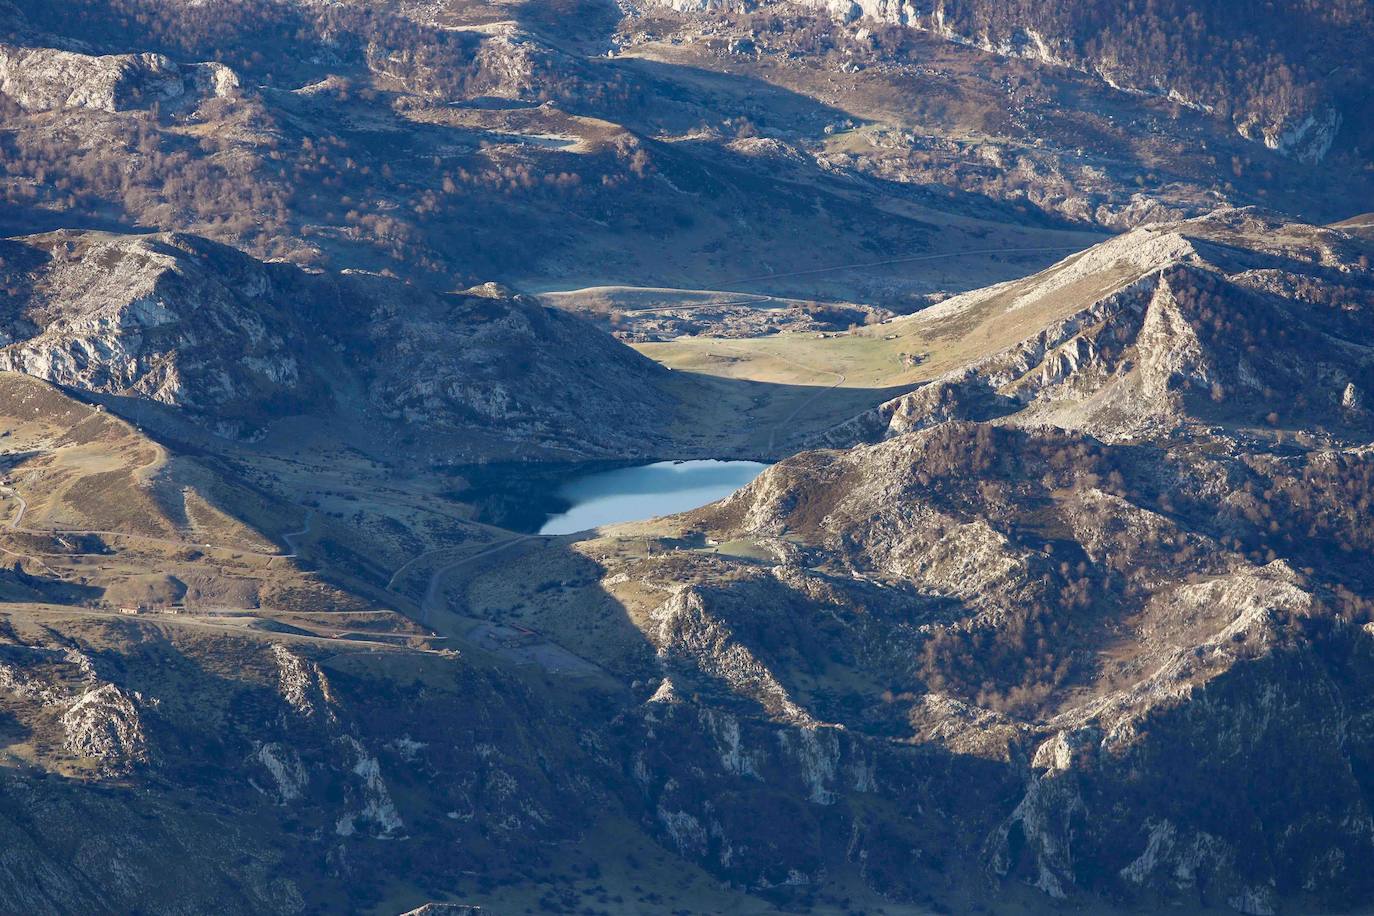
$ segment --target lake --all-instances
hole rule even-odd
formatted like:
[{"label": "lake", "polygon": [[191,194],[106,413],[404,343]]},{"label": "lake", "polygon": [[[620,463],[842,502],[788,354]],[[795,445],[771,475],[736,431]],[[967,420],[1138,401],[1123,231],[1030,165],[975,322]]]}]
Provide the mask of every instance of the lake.
[{"label": "lake", "polygon": [[614,523],[639,520],[682,512],[708,504],[722,498],[749,483],[769,465],[764,463],[749,461],[687,460],[597,471],[568,479],[557,488],[556,494],[569,508],[549,516],[537,533],[548,535],[568,534]]}]

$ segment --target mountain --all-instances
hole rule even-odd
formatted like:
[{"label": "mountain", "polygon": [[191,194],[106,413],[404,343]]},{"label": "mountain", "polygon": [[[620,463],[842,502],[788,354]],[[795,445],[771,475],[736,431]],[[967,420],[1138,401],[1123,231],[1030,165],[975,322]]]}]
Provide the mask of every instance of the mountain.
[{"label": "mountain", "polygon": [[[681,745],[653,756],[645,792],[658,800],[661,831],[685,854],[741,881],[791,868],[817,882],[843,857],[886,893],[951,901],[970,873],[1035,887],[1052,898],[1092,896],[1130,906],[1221,906],[1249,913],[1351,907],[1371,892],[1356,861],[1369,854],[1368,718],[1358,687],[1372,672],[1370,582],[1358,557],[1369,549],[1370,418],[1362,397],[1374,359],[1367,244],[1339,232],[1296,225],[1249,211],[1226,211],[1202,220],[1140,228],[1020,282],[966,295],[894,324],[933,341],[959,323],[959,339],[979,341],[1014,317],[1017,340],[939,377],[832,435],[874,431],[878,444],[798,454],[719,505],[625,533],[717,548],[621,562],[611,586],[655,645],[667,679],[640,717],[660,744],[667,729]],[[808,780],[812,815],[785,845],[749,825],[781,818],[775,788],[785,773]],[[648,582],[675,583],[645,596]]]},{"label": "mountain", "polygon": [[60,49],[7,46],[0,48],[0,90],[26,112],[84,108],[108,112],[141,108],[151,104],[179,103],[226,97],[239,90],[238,78],[231,69],[216,63],[195,64],[186,69],[164,56],[150,53],[94,56]]},{"label": "mountain", "polygon": [[[1003,345],[974,362],[956,368],[857,421],[892,435],[951,419],[1006,419],[1021,424],[1053,425],[1110,440],[1150,438],[1218,425],[1313,432],[1358,443],[1370,435],[1369,392],[1374,382],[1374,355],[1369,348],[1368,243],[1344,232],[1299,225],[1251,210],[1228,210],[1185,222],[1142,226],[1026,279],[955,297],[888,327],[902,336],[904,346],[934,348],[961,335]],[[1034,327],[1036,335],[1013,342]]]},{"label": "mountain", "polygon": [[[1374,525],[1374,250],[1370,222],[1369,8],[1357,2],[871,0],[529,0],[505,5],[460,0],[0,0],[0,911],[32,913],[916,913],[1362,912],[1374,901]],[[652,519],[658,497],[606,481],[705,477],[690,459],[770,462],[733,495]],[[633,519],[563,536],[534,534],[553,513],[594,503]]]},{"label": "mountain", "polygon": [[[653,3],[621,10],[599,0],[570,4],[566,15],[532,3],[503,20],[483,4],[327,4],[242,0],[223,10],[150,0],[83,0],[70,4],[16,3],[5,45],[4,138],[8,234],[60,228],[182,231],[304,266],[387,271],[442,290],[492,280],[536,293],[608,285],[749,291],[788,297],[867,302],[905,313],[925,304],[932,293],[961,292],[1023,275],[1102,238],[1101,230],[1208,213],[1220,204],[1271,206],[1321,222],[1346,216],[1347,202],[1370,192],[1360,111],[1347,105],[1333,154],[1309,163],[1245,139],[1231,122],[1159,95],[1126,93],[1057,62],[995,55],[923,31],[789,5],[680,11]],[[1321,100],[1360,80],[1338,69],[1328,78],[1309,75]],[[1228,34],[1220,27],[1187,47],[1190,61]],[[1304,118],[1296,101],[1254,130]],[[908,270],[906,258],[933,260],[933,270]],[[1359,46],[1362,26],[1351,25],[1348,42]]]},{"label": "mountain", "polygon": [[[339,447],[294,447],[271,427],[279,399],[317,419],[348,407],[339,378],[370,400],[386,375],[357,340],[396,299],[419,315],[439,306],[389,278],[304,273],[187,237],[58,233],[9,243],[8,354],[52,354],[32,364],[103,411],[26,374],[5,373],[7,554],[4,660],[8,862],[0,892],[11,907],[63,913],[105,898],[166,912],[212,899],[226,912],[298,912],[319,906],[387,912],[441,899],[554,909],[587,898],[635,910],[852,904],[901,911],[1002,905],[1041,910],[1060,897],[1091,908],[1226,907],[1249,913],[1355,906],[1372,891],[1357,863],[1369,855],[1370,583],[1358,558],[1368,552],[1370,295],[1367,240],[1249,210],[1224,210],[1203,219],[1144,226],[1035,274],[815,345],[845,351],[923,348],[910,391],[826,433],[833,446],[784,459],[730,499],[683,515],[564,538],[521,537],[478,523],[440,480]],[[590,336],[602,332],[491,289],[446,300],[459,330],[488,307],[499,328],[532,313]],[[202,435],[203,414],[269,418],[263,438]],[[176,368],[174,387],[114,374],[146,353]],[[249,353],[236,364],[202,331],[209,326]],[[174,875],[155,865],[171,854],[190,863]],[[322,341],[343,357],[327,364],[314,350]],[[296,374],[262,373],[294,356]]]},{"label": "mountain", "polygon": [[[6,124],[6,188],[15,227],[178,230],[211,238],[260,256],[315,267],[388,271],[440,289],[492,280],[528,290],[563,284],[592,263],[627,283],[677,286],[739,277],[744,260],[766,266],[746,272],[786,273],[813,266],[817,250],[838,263],[864,263],[882,243],[917,252],[952,251],[961,240],[1022,250],[1081,243],[1096,236],[1053,219],[1030,219],[1003,206],[942,203],[933,223],[919,208],[899,206],[878,217],[867,204],[880,190],[859,188],[793,149],[800,135],[780,145],[751,143],[741,103],[777,113],[811,136],[842,114],[819,101],[729,78],[702,83],[693,69],[619,65],[576,37],[578,17],[493,23],[486,7],[449,6],[442,14],[367,4],[234,3],[232,14],[158,3],[102,3],[18,4],[23,24],[5,45],[0,107]],[[1010,277],[1007,266],[970,264],[971,277]],[[929,202],[933,195],[912,189],[901,196]],[[809,220],[819,194],[826,219]],[[607,12],[593,2],[594,23]]]},{"label": "mountain", "polygon": [[1125,93],[1163,95],[1184,105],[1229,120],[1241,135],[1297,159],[1316,161],[1325,157],[1340,137],[1348,145],[1365,146],[1369,113],[1361,86],[1369,78],[1362,65],[1374,34],[1374,17],[1365,3],[1217,3],[1122,4],[1077,0],[1049,4],[966,0],[946,0],[901,4],[860,0],[853,2],[810,3],[846,21],[862,18],[921,30],[998,54],[1026,58],[1090,73]]},{"label": "mountain", "polygon": [[[929,346],[928,382],[831,434],[874,442],[803,453],[779,463],[730,500],[691,513],[568,539],[513,538],[465,527],[467,543],[413,564],[388,600],[423,620],[430,635],[400,644],[375,627],[354,647],[329,639],[325,614],[264,599],[251,632],[220,622],[214,652],[242,660],[220,677],[229,702],[235,780],[258,789],[220,798],[228,824],[245,824],[259,805],[282,806],[298,834],[265,827],[252,840],[306,899],[361,899],[387,869],[507,905],[527,886],[563,907],[569,886],[625,897],[630,908],[724,906],[727,898],[816,907],[840,893],[895,910],[1016,904],[1034,912],[1060,897],[1090,908],[1220,907],[1251,913],[1352,907],[1371,893],[1357,862],[1369,854],[1368,752],[1371,585],[1364,573],[1370,480],[1367,414],[1345,393],[1369,368],[1367,241],[1258,212],[1226,210],[1200,220],[1144,227],[1019,282],[977,292],[834,346]],[[203,721],[174,718],[164,699],[142,714],[151,764],[129,763],[200,797],[194,762]],[[327,571],[345,568],[382,525],[353,529],[346,500],[305,554]],[[405,866],[384,855],[325,876],[311,862],[388,834],[419,844]],[[151,613],[122,623],[129,635],[160,626],[193,666],[219,665],[192,641],[204,622]],[[118,642],[123,690],[161,699],[174,688]],[[658,875],[652,854],[621,861],[616,841],[642,849],[648,835],[672,854],[680,875]],[[428,851],[451,849],[498,886],[464,881]],[[583,852],[550,854],[574,836],[602,870],[582,878]],[[79,630],[77,645],[106,647],[111,636]],[[227,702],[193,693],[181,702],[207,710]],[[377,773],[382,790],[347,773]],[[176,681],[195,692],[203,674]]]},{"label": "mountain", "polygon": [[387,278],[360,273],[312,274],[288,264],[262,262],[217,243],[184,234],[125,235],[65,231],[4,242],[4,347],[0,349],[0,369],[23,372],[108,401],[163,405],[217,432],[236,437],[261,436],[275,420],[312,413],[327,422],[407,429],[457,459],[474,452],[473,441],[491,440],[479,459],[516,446],[527,452],[547,449],[584,454],[651,447],[676,405],[662,369],[578,321],[490,285],[455,294],[436,294]]}]

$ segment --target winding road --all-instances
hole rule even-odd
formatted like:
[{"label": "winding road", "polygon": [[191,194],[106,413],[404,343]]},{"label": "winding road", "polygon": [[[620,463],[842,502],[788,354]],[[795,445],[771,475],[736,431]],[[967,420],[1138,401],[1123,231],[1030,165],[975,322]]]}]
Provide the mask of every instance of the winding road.
[{"label": "winding road", "polygon": [[626,308],[626,312],[635,314],[644,313],[682,311],[712,308],[721,308],[742,305],[751,305],[765,302],[782,301],[776,296],[765,294],[741,294],[741,298],[718,301],[701,302],[672,305],[655,305],[638,308]]},{"label": "winding road", "polygon": [[291,552],[284,554],[274,554],[269,559],[267,565],[269,569],[276,559],[296,558],[299,554],[299,546],[296,539],[307,535],[310,531],[314,521],[315,513],[314,509],[308,509],[302,528],[296,531],[282,533],[281,537]]},{"label": "winding road", "polygon": [[[23,533],[25,530],[17,527],[22,520],[24,514],[27,510],[27,502],[11,487],[0,485],[0,489],[7,491],[19,504],[19,511],[16,516],[7,526],[11,529]],[[0,552],[21,560],[34,560],[56,578],[57,574],[39,555],[22,554],[0,545]]]},{"label": "winding road", "polygon": [[[475,553],[466,555],[447,564],[438,567],[432,572],[425,592],[420,602],[421,622],[428,626],[432,611],[436,608],[444,578],[452,571],[472,561],[506,549],[516,544],[543,537],[539,535],[518,535],[489,546]],[[392,578],[393,583],[400,570]],[[411,565],[418,557],[406,564]],[[389,582],[388,591],[393,587]],[[438,551],[429,551],[430,555]]]}]

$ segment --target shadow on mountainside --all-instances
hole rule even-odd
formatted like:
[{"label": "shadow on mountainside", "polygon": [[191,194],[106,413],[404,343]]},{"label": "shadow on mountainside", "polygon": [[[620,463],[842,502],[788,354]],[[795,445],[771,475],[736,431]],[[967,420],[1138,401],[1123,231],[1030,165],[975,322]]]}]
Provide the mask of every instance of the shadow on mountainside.
[{"label": "shadow on mountainside", "polygon": [[[985,834],[1014,806],[1018,784],[1015,769],[1002,762],[955,755],[933,745],[903,745],[824,725],[798,706],[787,712],[753,689],[778,672],[792,690],[809,693],[799,682],[844,677],[828,658],[824,635],[795,640],[821,608],[796,595],[792,604],[755,608],[774,622],[754,628],[684,631],[685,643],[675,645],[673,594],[686,583],[673,572],[674,563],[718,563],[709,556],[672,552],[638,562],[621,557],[616,566],[659,595],[664,606],[646,617],[642,606],[632,610],[602,583],[605,568],[595,551],[614,549],[589,534],[555,538],[527,538],[451,571],[428,620],[435,629],[452,637],[454,647],[571,696],[601,684],[617,684],[616,702],[595,719],[617,779],[618,813],[646,827],[665,847],[712,872],[781,903],[808,895],[787,875],[854,875],[863,870],[872,888],[905,899],[929,899],[962,884],[971,873],[910,851],[931,844],[937,835],[973,860]],[[891,801],[881,798],[873,778],[880,769]],[[871,856],[862,868],[855,856],[855,837]],[[867,702],[876,702],[882,686],[866,682]],[[728,579],[737,576],[728,563],[719,567]],[[764,672],[757,658],[778,665]],[[623,549],[640,549],[634,538]]]}]

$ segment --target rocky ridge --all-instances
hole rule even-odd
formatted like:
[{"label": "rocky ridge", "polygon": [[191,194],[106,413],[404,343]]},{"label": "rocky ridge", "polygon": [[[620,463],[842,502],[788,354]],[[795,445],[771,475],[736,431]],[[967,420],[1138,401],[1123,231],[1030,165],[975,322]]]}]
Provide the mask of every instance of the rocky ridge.
[{"label": "rocky ridge", "polygon": [[14,292],[4,307],[0,368],[29,374],[90,395],[164,405],[226,436],[253,437],[281,416],[314,412],[367,413],[438,437],[473,428],[497,439],[588,453],[653,441],[673,398],[662,388],[663,370],[581,322],[491,285],[461,295],[439,296],[367,274],[311,275],[289,265],[265,263],[207,240],[182,234],[131,236],[63,232],[5,243],[7,283]]},{"label": "rocky ridge", "polygon": [[[1374,895],[1362,864],[1374,853],[1371,531],[1371,286],[1367,243],[1247,209],[1181,222],[1221,172],[1207,172],[1176,212],[1157,188],[1110,175],[1111,207],[1073,187],[1071,218],[1142,227],[1030,278],[955,298],[890,328],[981,354],[831,433],[724,504],[601,539],[499,541],[445,515],[453,503],[385,468],[368,479],[354,453],[304,447],[254,467],[246,441],[323,422],[384,441],[387,457],[624,456],[655,447],[680,384],[599,334],[494,284],[448,294],[383,275],[362,244],[330,250],[379,270],[327,271],[255,258],[189,233],[55,232],[0,243],[0,363],[154,424],[183,418],[226,438],[192,440],[254,483],[213,502],[227,511],[281,496],[277,513],[255,505],[252,539],[199,536],[211,514],[192,497],[210,474],[89,472],[111,429],[34,381],[7,404],[16,427],[64,412],[83,419],[7,460],[25,477],[4,493],[9,520],[46,518],[31,488],[85,482],[85,506],[103,513],[133,493],[167,515],[145,539],[6,534],[6,552],[37,551],[81,581],[173,566],[194,586],[284,567],[344,578],[450,634],[391,629],[344,594],[293,575],[278,591],[222,588],[200,606],[121,614],[78,590],[38,592],[20,570],[0,627],[2,909],[38,913],[137,908],[157,913],[363,911],[535,883],[555,889],[585,867],[585,888],[520,901],[547,911],[612,905],[601,875],[623,867],[627,910],[851,907],[843,892],[894,910],[1223,908],[1246,913],[1357,909]],[[711,72],[651,60],[581,61],[520,25],[494,24],[416,37],[394,18],[298,54],[278,48],[234,71],[296,89],[218,90],[199,67],[158,54],[57,52],[32,35],[5,58],[8,186],[38,189],[24,218],[184,225],[188,214],[236,239],[226,213],[271,239],[302,264],[319,264],[328,245],[375,238],[418,272],[445,236],[542,254],[531,210],[570,237],[644,210],[631,232],[664,252],[719,208],[734,242],[751,223],[812,235],[873,202],[814,218],[813,163],[857,186],[880,172],[847,169],[897,132],[851,136],[838,111],[800,94],[736,122],[762,82],[722,78],[760,51],[732,32]],[[1298,158],[1316,158],[1338,125],[1305,101],[1245,129]],[[950,34],[1007,55],[1119,77],[1050,37],[973,30]],[[914,5],[833,8],[871,55],[814,65],[828,80],[887,66],[865,14],[901,24]],[[67,167],[75,138],[128,159],[110,185]],[[995,181],[1018,171],[1003,147],[949,145],[952,159],[975,155]],[[752,210],[746,190],[776,167],[802,186],[794,200],[770,182]],[[926,236],[904,230],[862,237],[865,248],[906,251]],[[560,668],[536,661],[558,638],[587,656]],[[470,615],[533,625],[477,640]],[[25,5],[34,15],[86,10],[98,24],[110,4]],[[707,877],[685,901],[658,895],[688,871]],[[406,14],[430,25],[460,9],[410,4]],[[954,190],[911,169],[918,201]],[[520,598],[481,604],[482,573]],[[379,587],[412,559],[411,596]],[[208,30],[238,54],[248,33]],[[435,509],[425,536],[407,502]],[[221,98],[199,115],[177,100]],[[723,173],[738,187],[703,198]],[[646,879],[636,859],[668,861]],[[716,240],[691,238],[715,262]],[[1027,152],[1030,170],[1059,168]]]},{"label": "rocky ridge", "polygon": [[[1042,296],[1057,300],[1061,315],[1022,343],[890,404],[870,423],[878,444],[806,453],[779,463],[729,500],[687,516],[677,531],[721,543],[751,541],[774,554],[773,563],[665,558],[637,575],[679,583],[650,619],[667,679],[640,715],[661,741],[669,709],[695,764],[667,754],[645,767],[668,843],[743,880],[822,882],[827,840],[798,830],[789,849],[769,844],[709,801],[725,792],[760,818],[778,801],[767,785],[797,779],[793,795],[833,808],[831,834],[852,837],[845,855],[867,862],[866,879],[896,895],[918,894],[921,852],[891,871],[871,857],[919,846],[935,809],[890,820],[859,799],[893,796],[920,754],[937,755],[939,772],[980,785],[982,815],[929,800],[972,832],[940,843],[944,853],[994,878],[1059,899],[1095,895],[1129,905],[1198,904],[1257,914],[1361,900],[1371,891],[1356,863],[1374,844],[1374,801],[1367,787],[1370,710],[1355,694],[1374,671],[1371,583],[1357,557],[1369,550],[1370,427],[1342,392],[1370,369],[1369,274],[1350,235],[1281,223],[1247,210],[1168,227],[1144,228],[1075,258],[1031,284],[973,294],[935,308],[926,321],[951,322],[968,310],[995,307],[1035,313]],[[1283,404],[1285,420],[1266,420],[1264,396]],[[1088,275],[1096,292],[1076,302]]]},{"label": "rocky ridge", "polygon": [[[1370,299],[1368,268],[1361,266],[1363,243],[1339,231],[1296,226],[1253,210],[1227,210],[1189,221],[1144,226],[1066,261],[1030,280],[955,297],[903,322],[932,333],[1004,310],[1010,315],[1053,309],[1055,320],[1021,342],[952,371],[829,434],[830,440],[898,434],[950,419],[1004,419],[1024,425],[1052,425],[1084,431],[1107,440],[1124,440],[1224,422],[1279,425],[1364,439],[1372,419],[1364,404],[1374,379],[1374,354],[1368,339]],[[1109,277],[1105,286],[1084,288],[1086,278]]]},{"label": "rocky ridge", "polygon": [[[0,873],[0,898],[35,912],[56,913],[103,898],[106,906],[139,906],[163,913],[203,905],[227,912],[302,913],[308,872],[333,870],[361,879],[398,855],[416,864],[403,841],[410,827],[392,793],[399,784],[408,799],[422,783],[449,785],[423,815],[406,800],[410,815],[451,834],[452,849],[475,865],[486,855],[519,855],[533,829],[560,831],[577,820],[553,814],[586,789],[570,784],[531,796],[536,776],[527,770],[507,715],[496,733],[479,730],[460,761],[450,755],[462,744],[448,726],[416,728],[423,721],[375,706],[383,679],[338,688],[305,646],[174,634],[162,659],[122,641],[146,639],[137,622],[105,622],[86,632],[68,629],[63,639],[81,643],[97,657],[123,644],[115,681],[90,682],[84,650],[53,648],[39,634],[6,632],[0,674],[7,712],[18,715],[40,753],[16,773],[6,768],[7,806],[0,823],[10,853]],[[496,707],[508,685],[484,684],[485,675],[468,671],[456,695]],[[46,741],[60,742],[68,757],[60,764],[67,786],[31,781],[32,772],[63,758],[46,752]],[[163,796],[164,789],[123,791],[128,783],[176,787],[201,802],[189,815]],[[235,865],[204,854],[209,842],[242,858]],[[435,847],[428,870],[449,868],[448,854]],[[162,855],[176,855],[183,864],[174,876],[159,864]],[[79,850],[64,869],[51,868],[64,847]],[[336,896],[340,907],[361,905],[366,892]],[[268,837],[247,824],[245,816],[275,824]],[[205,753],[216,759],[213,777],[206,777]],[[545,724],[546,739],[568,724]],[[533,724],[527,710],[513,715]],[[44,810],[64,816],[37,817]]]},{"label": "rocky ridge", "polygon": [[[729,501],[630,531],[628,552],[614,538],[479,548],[463,582],[465,614],[485,615],[478,574],[532,586],[493,619],[540,613],[539,632],[504,626],[502,640],[582,638],[579,666],[545,670],[533,652],[508,665],[501,641],[452,640],[441,648],[321,635],[274,620],[271,634],[208,616],[13,613],[3,634],[9,746],[31,769],[72,774],[64,785],[14,774],[15,811],[62,804],[71,816],[11,837],[13,874],[42,871],[70,838],[62,823],[87,824],[89,887],[122,887],[160,912],[213,894],[229,912],[299,912],[323,900],[360,907],[402,873],[430,900],[477,872],[520,882],[551,858],[561,861],[601,823],[645,833],[719,886],[794,907],[848,882],[896,909],[1018,900],[1034,911],[1062,898],[1091,907],[1209,906],[1254,913],[1351,906],[1372,892],[1359,863],[1374,852],[1369,784],[1371,635],[1369,426],[1359,410],[1370,337],[1364,240],[1246,210],[1139,229],[1019,282],[967,295],[882,328],[961,340],[1004,327],[1014,344],[993,349],[832,435],[838,445],[781,461]],[[73,342],[89,316],[131,355],[156,345],[182,368],[175,398],[200,392],[199,377],[240,373],[198,337],[156,336],[137,316],[183,316],[191,301],[262,354],[299,339],[298,320],[345,352],[374,332],[406,343],[408,366],[445,350],[440,314],[460,318],[464,339],[545,338],[546,311],[490,287],[465,291],[443,313],[385,277],[310,275],[173,235],[120,239],[57,234],[14,244],[10,350],[49,326]],[[41,913],[91,900],[87,884],[9,880],[0,871],[0,897]],[[246,862],[232,874],[196,856],[214,837]],[[185,887],[146,869],[171,854],[192,860]],[[107,377],[72,359],[70,383],[98,395]],[[211,416],[233,402],[174,400],[167,407]],[[370,392],[391,376],[335,375]],[[206,753],[226,762],[213,785],[203,778]],[[307,546],[303,562],[338,563],[333,552]],[[157,387],[120,394],[146,404]],[[327,365],[307,349],[300,366]]]},{"label": "rocky ridge", "polygon": [[[1221,109],[1231,114],[1237,133],[1291,158],[1316,163],[1329,154],[1347,117],[1359,120],[1364,114],[1357,97],[1346,99],[1301,82],[1285,87],[1278,99],[1246,96],[1256,87],[1240,85],[1201,87],[1208,81],[1195,71],[1189,54],[1228,54],[1227,40],[1208,33],[1225,33],[1226,7],[1170,10],[1134,24],[1129,36],[1112,35],[1126,24],[1091,2],[1063,3],[1037,17],[1029,7],[946,0],[901,3],[894,0],[803,0],[795,5],[820,11],[839,22],[911,28],[990,53],[1069,68],[1093,75],[1113,88],[1136,95],[1157,95],[1210,115]],[[1331,36],[1333,45],[1368,39],[1368,12],[1337,8],[1311,18],[1299,4],[1269,9],[1268,29],[1303,25]],[[1302,53],[1285,60],[1281,42],[1268,41],[1264,51],[1247,47],[1233,58],[1235,66],[1257,66],[1254,56],[1269,54],[1262,67],[1271,77],[1293,78],[1292,70],[1307,70],[1310,61]],[[680,11],[702,12],[716,7],[750,9],[754,4],[718,4],[690,0],[667,4]],[[1179,49],[1174,60],[1137,34],[1152,31],[1155,41],[1167,38]],[[1191,33],[1169,33],[1183,15],[1190,15]],[[1271,73],[1282,64],[1282,74]]]},{"label": "rocky ridge", "polygon": [[37,48],[0,44],[0,91],[26,110],[39,111],[80,107],[109,113],[158,105],[174,105],[197,99],[230,97],[239,90],[239,77],[230,68],[216,62],[181,65],[161,54],[150,53],[95,56],[56,48]]}]

